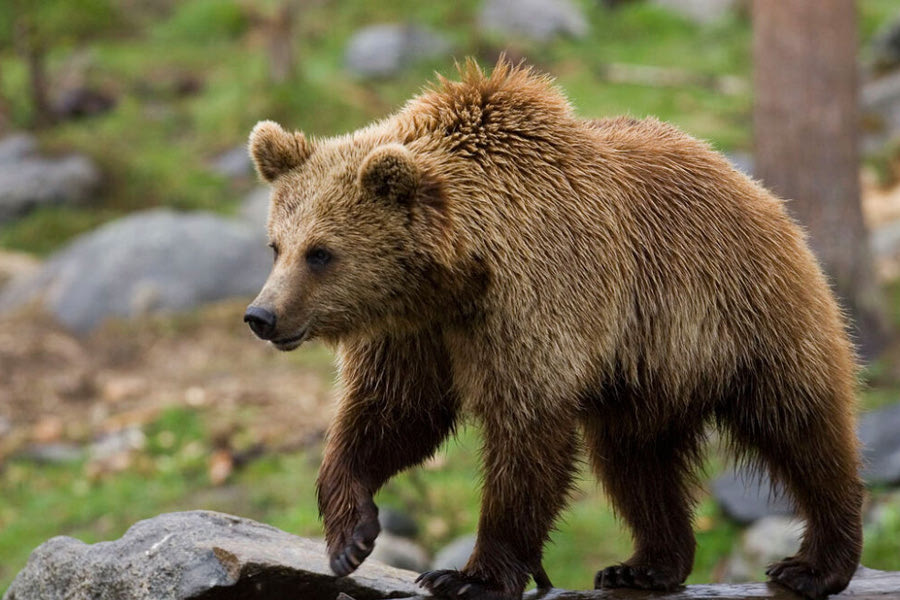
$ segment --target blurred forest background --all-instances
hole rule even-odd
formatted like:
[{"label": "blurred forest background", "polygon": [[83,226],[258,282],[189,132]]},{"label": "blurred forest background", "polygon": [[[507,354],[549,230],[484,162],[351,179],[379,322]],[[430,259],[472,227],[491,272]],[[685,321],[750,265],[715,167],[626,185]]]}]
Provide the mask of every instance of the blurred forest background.
[{"label": "blurred forest background", "polygon": [[[284,355],[255,340],[240,319],[245,305],[265,279],[271,261],[264,230],[268,193],[257,184],[243,145],[256,120],[268,118],[321,137],[353,130],[396,109],[437,72],[454,77],[454,61],[472,55],[489,68],[503,51],[555,76],[583,117],[655,115],[703,138],[792,201],[857,327],[854,332],[866,364],[860,396],[870,484],[863,563],[876,569],[900,569],[900,385],[900,0],[726,0],[458,0],[451,2],[333,0],[0,0],[0,592],[6,588],[35,546],[55,535],[71,535],[90,543],[117,537],[134,521],[168,511],[204,508],[251,517],[300,535],[321,536],[315,509],[314,481],[333,404],[334,373],[329,350],[314,344]],[[478,429],[473,423],[423,467],[398,477],[378,495],[387,531],[375,550],[382,559],[412,568],[451,564],[468,553],[478,514]],[[762,565],[790,553],[798,532],[787,505],[760,497],[732,472],[713,438],[695,527],[700,545],[691,582],[763,580]],[[545,567],[558,587],[589,588],[595,569],[628,558],[631,542],[587,473],[547,550]]]}]

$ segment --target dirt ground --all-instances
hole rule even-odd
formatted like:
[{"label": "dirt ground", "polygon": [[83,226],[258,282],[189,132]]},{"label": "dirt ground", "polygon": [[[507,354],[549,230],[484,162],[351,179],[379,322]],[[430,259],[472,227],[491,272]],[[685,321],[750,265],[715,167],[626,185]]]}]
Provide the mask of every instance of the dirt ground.
[{"label": "dirt ground", "polygon": [[133,322],[111,322],[89,337],[77,338],[34,309],[0,318],[0,461],[30,444],[65,442],[83,443],[132,425],[140,426],[154,419],[167,406],[190,406],[205,413],[205,420],[223,445],[262,445],[272,448],[295,447],[321,437],[331,414],[333,378],[331,351],[315,344],[286,355],[253,338],[241,319],[245,305],[243,301],[217,304],[189,314],[153,317]]}]

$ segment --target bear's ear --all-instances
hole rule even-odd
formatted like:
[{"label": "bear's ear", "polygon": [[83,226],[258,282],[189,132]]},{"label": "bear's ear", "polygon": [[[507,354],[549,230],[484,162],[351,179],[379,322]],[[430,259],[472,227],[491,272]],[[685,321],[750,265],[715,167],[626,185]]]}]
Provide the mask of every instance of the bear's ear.
[{"label": "bear's ear", "polygon": [[415,162],[412,152],[402,145],[393,143],[378,147],[371,151],[362,162],[359,171],[359,184],[361,188],[368,191],[377,197],[399,202],[409,202],[415,197],[420,181],[420,172]]},{"label": "bear's ear", "polygon": [[255,126],[250,135],[249,142],[249,151],[257,171],[261,178],[270,183],[286,172],[303,164],[312,152],[312,147],[301,132],[288,133],[278,124],[272,121],[261,121]]}]

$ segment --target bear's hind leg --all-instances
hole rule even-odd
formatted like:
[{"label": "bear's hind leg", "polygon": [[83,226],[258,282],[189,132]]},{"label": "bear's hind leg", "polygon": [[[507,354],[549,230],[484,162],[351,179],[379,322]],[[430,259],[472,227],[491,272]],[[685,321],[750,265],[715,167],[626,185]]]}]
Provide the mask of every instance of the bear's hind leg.
[{"label": "bear's hind leg", "polygon": [[623,420],[606,415],[602,418],[593,418],[585,423],[586,444],[593,466],[618,514],[630,526],[635,544],[634,555],[622,564],[605,568],[595,575],[595,588],[621,587],[671,591],[680,586],[692,569],[695,547],[692,525],[693,495],[693,469],[698,458],[702,436],[699,423],[682,431],[673,430],[653,437],[643,437],[628,428]]},{"label": "bear's hind leg", "polygon": [[800,550],[796,555],[771,565],[767,572],[771,579],[809,598],[820,599],[839,592],[847,586],[859,563],[862,541],[862,522],[861,513],[864,489],[858,474],[859,462],[856,438],[850,414],[851,397],[839,402],[834,396],[802,404],[800,398],[809,398],[804,394],[791,399],[782,394],[777,402],[770,400],[764,404],[771,408],[763,415],[739,414],[732,424],[734,441],[742,451],[756,451],[776,482],[780,482],[794,499],[800,514],[807,524]]}]

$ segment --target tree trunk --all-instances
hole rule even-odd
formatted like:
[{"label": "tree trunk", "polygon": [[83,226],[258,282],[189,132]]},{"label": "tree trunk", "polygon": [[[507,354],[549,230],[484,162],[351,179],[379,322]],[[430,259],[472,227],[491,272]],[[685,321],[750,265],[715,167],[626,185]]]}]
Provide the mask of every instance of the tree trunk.
[{"label": "tree trunk", "polygon": [[16,24],[15,41],[16,51],[25,62],[27,67],[29,80],[29,91],[34,114],[33,122],[36,127],[41,127],[51,124],[54,120],[48,97],[48,83],[46,71],[46,49],[39,38],[34,26],[27,18],[21,17]]},{"label": "tree trunk", "polygon": [[756,175],[771,189],[788,200],[788,209],[810,234],[810,243],[851,321],[851,332],[864,359],[872,358],[883,348],[888,336],[888,326],[874,274],[860,202],[858,141],[857,16],[854,0],[753,0],[754,41],[753,45],[755,101],[754,120]]}]

